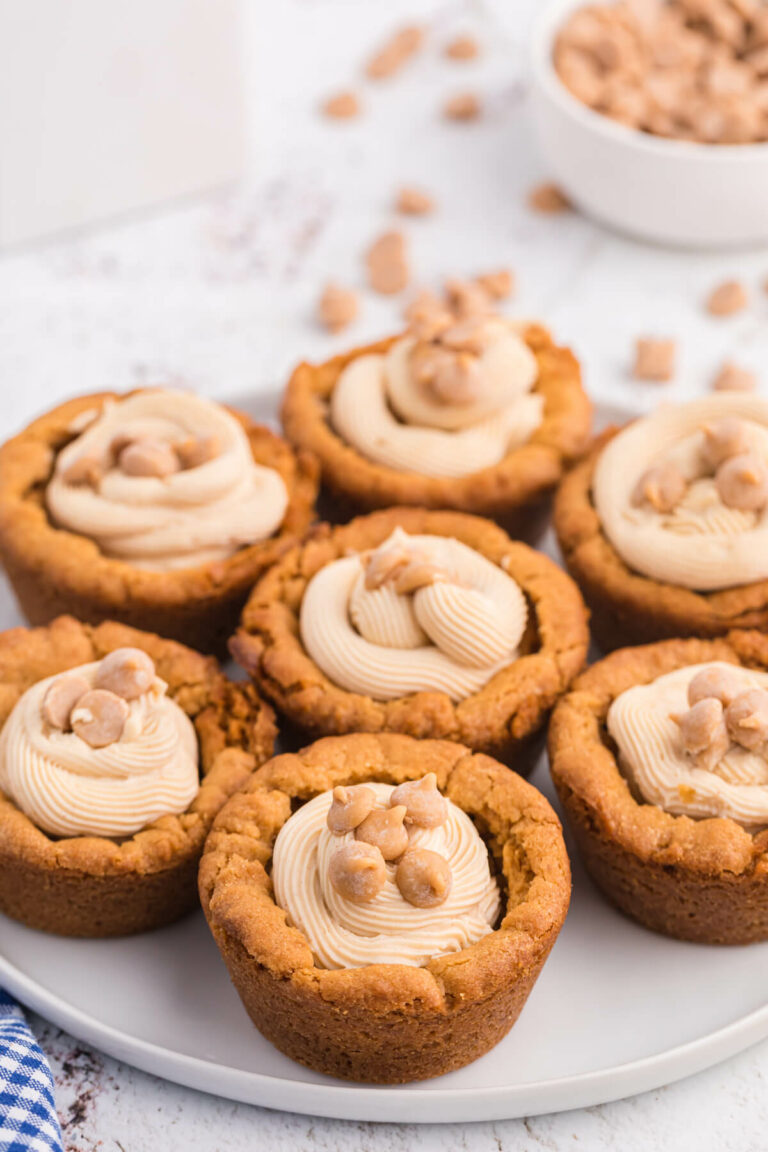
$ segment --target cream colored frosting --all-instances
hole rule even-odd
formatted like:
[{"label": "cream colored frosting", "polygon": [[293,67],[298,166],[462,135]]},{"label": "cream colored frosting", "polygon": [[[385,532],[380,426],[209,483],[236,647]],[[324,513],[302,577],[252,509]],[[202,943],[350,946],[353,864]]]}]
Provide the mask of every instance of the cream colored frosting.
[{"label": "cream colored frosting", "polygon": [[420,691],[445,691],[455,702],[473,694],[516,658],[527,620],[527,602],[517,583],[498,566],[457,539],[423,535],[410,535],[398,528],[380,547],[379,552],[403,550],[434,565],[440,571],[437,581],[410,594],[398,594],[390,583],[375,589],[365,587],[365,563],[360,555],[347,556],[323,567],[309,582],[301,604],[300,627],[302,642],[312,659],[332,681],[345,689],[385,701]]},{"label": "cream colored frosting", "polygon": [[[680,406],[664,406],[652,415],[634,422],[612,439],[600,455],[593,481],[593,501],[606,536],[629,567],[656,580],[702,591],[722,589],[768,578],[768,511],[756,512],[726,507],[719,498],[714,480],[705,474],[701,456],[703,424],[732,415],[747,422],[750,448],[768,460],[768,400],[755,395],[722,393]],[[689,484],[685,497],[671,513],[659,513],[648,505],[634,507],[631,499],[638,480],[648,468],[663,461],[676,464]]]},{"label": "cream colored frosting", "polygon": [[636,686],[619,695],[609,709],[607,720],[608,731],[618,748],[620,765],[643,798],[673,814],[695,817],[728,817],[749,828],[768,824],[768,763],[764,755],[733,744],[712,771],[697,767],[683,749],[679,726],[672,717],[688,711],[688,686],[696,674],[707,668],[723,669],[741,679],[745,690],[755,688],[768,689],[768,675],[721,662],[684,667],[659,677],[649,684]]},{"label": "cream colored frosting", "polygon": [[431,400],[415,380],[409,363],[415,340],[409,336],[397,341],[385,355],[371,354],[355,358],[342,372],[331,396],[330,421],[342,438],[369,459],[393,469],[438,477],[460,477],[498,464],[509,451],[528,441],[543,419],[543,396],[531,392],[539,373],[536,358],[509,322],[498,320],[489,322],[490,339],[479,361],[484,386],[473,404],[446,404]]},{"label": "cream colored frosting", "polygon": [[[61,526],[95,541],[104,554],[125,560],[134,566],[163,571],[225,559],[243,546],[269,537],[284,519],[288,498],[285,482],[276,470],[254,463],[247,436],[239,422],[220,405],[188,392],[171,390],[146,390],[107,404],[79,436],[60,453],[45,496],[52,519]],[[179,440],[215,436],[220,444],[219,454],[208,462],[162,478],[127,475],[110,463],[110,445],[117,435]],[[82,457],[97,457],[108,467],[97,488],[68,483],[63,477],[69,467]]]},{"label": "cream colored frosting", "polygon": [[[194,799],[199,787],[197,739],[192,723],[180,707],[166,693],[167,685],[157,676],[148,692],[128,702],[129,714],[120,740],[101,748],[93,748],[76,734],[48,728],[42,717],[42,701],[55,676],[37,682],[20,697],[0,733],[0,788],[40,829],[57,836],[93,835],[119,838],[130,836],[161,816],[182,813]],[[94,686],[99,661],[73,669]]]},{"label": "cream colored frosting", "polygon": [[[450,893],[442,906],[421,909],[404,900],[395,882],[395,864],[386,864],[387,880],[381,892],[367,904],[355,904],[341,897],[329,881],[329,861],[342,844],[354,840],[354,833],[337,836],[328,829],[326,820],[333,793],[328,790],[297,809],[282,828],[274,845],[272,872],[275,900],[287,913],[291,922],[304,933],[320,965],[328,969],[353,968],[371,964],[402,964],[420,967],[432,957],[466,948],[492,930],[500,909],[500,891],[490,872],[487,849],[470,818],[449,800],[446,823],[431,829],[411,827],[410,846],[432,850],[448,860],[454,878]],[[366,784],[376,793],[376,808],[388,808],[393,786],[379,783]]]}]

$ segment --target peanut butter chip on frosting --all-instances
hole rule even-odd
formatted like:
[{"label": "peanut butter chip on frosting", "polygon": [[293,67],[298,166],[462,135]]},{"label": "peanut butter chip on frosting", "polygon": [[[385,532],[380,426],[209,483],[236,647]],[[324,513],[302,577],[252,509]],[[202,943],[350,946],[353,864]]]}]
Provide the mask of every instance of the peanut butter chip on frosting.
[{"label": "peanut butter chip on frosting", "polygon": [[437,827],[444,823],[448,814],[447,802],[437,789],[437,779],[435,773],[429,773],[418,781],[410,781],[396,787],[392,794],[391,805],[402,805],[406,807],[405,823],[427,828]]},{"label": "peanut butter chip on frosting", "polygon": [[729,735],[736,743],[749,750],[756,752],[765,748],[768,737],[768,692],[762,689],[750,689],[736,697],[729,705],[725,714],[725,721]]},{"label": "peanut butter chip on frosting", "polygon": [[404,899],[414,906],[421,908],[431,908],[443,904],[451,891],[452,877],[450,866],[442,856],[427,849],[416,848],[407,852],[397,867],[396,876],[396,883]]},{"label": "peanut butter chip on frosting", "polygon": [[70,716],[73,708],[78,701],[90,688],[89,682],[82,676],[76,673],[65,673],[53,680],[43,699],[42,706],[42,717],[46,724],[55,729],[66,731],[70,729]]},{"label": "peanut butter chip on frosting", "polygon": [[368,903],[376,898],[386,884],[386,870],[384,858],[379,848],[367,842],[353,841],[345,844],[335,852],[330,861],[329,870],[329,879],[334,888],[342,898],[357,904]]},{"label": "peanut butter chip on frosting", "polygon": [[127,702],[121,697],[105,689],[94,689],[85,693],[78,701],[71,714],[71,722],[73,730],[77,735],[93,748],[101,748],[114,743],[120,739],[129,713]]},{"label": "peanut butter chip on frosting", "polygon": [[102,660],[97,673],[95,684],[97,688],[106,690],[119,696],[126,700],[132,700],[147,692],[152,685],[156,675],[154,663],[147,653],[140,649],[127,647],[113,650]]},{"label": "peanut butter chip on frosting", "polygon": [[398,805],[387,809],[374,809],[355,829],[355,839],[377,846],[386,862],[398,859],[408,847],[409,842],[408,833],[404,825],[407,808],[403,805]]},{"label": "peanut butter chip on frosting", "polygon": [[161,440],[148,438],[143,440],[137,440],[129,444],[120,452],[118,466],[128,476],[164,478],[180,470],[180,462],[171,444]]},{"label": "peanut butter chip on frosting", "polygon": [[370,788],[362,785],[354,787],[345,787],[339,786],[333,789],[333,801],[328,811],[327,824],[330,831],[338,835],[342,835],[355,830],[365,819],[373,809],[375,801],[375,795]]}]

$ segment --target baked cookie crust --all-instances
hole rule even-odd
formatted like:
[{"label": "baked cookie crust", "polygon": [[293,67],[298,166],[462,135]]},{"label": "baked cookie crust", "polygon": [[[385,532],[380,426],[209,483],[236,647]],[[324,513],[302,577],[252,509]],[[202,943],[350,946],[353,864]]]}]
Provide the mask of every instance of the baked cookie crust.
[{"label": "baked cookie crust", "polygon": [[598,437],[588,457],[579,463],[564,478],[555,497],[554,525],[566,566],[579,586],[590,609],[593,635],[603,651],[643,642],[688,636],[711,637],[723,636],[731,629],[768,629],[768,580],[713,592],[699,592],[654,580],[635,572],[626,565],[605,534],[593,504],[591,494],[593,476],[602,449],[620,429],[612,429]]},{"label": "baked cookie crust", "polygon": [[[221,811],[208,838],[200,870],[200,894],[207,921],[248,1014],[262,1033],[289,1057],[316,1070],[346,1079],[383,1083],[403,1083],[439,1075],[471,1062],[494,1046],[513,1026],[560,931],[570,899],[570,870],[559,821],[547,801],[536,789],[492,759],[446,741],[418,741],[402,735],[355,735],[323,739],[294,755],[280,755],[263,766]],[[269,867],[275,838],[296,805],[332,787],[373,780],[395,784],[420,777],[435,771],[439,789],[474,819],[505,885],[503,917],[497,929],[467,949],[436,957],[421,968],[395,964],[336,970],[317,968],[308,941],[274,902]]]},{"label": "baked cookie crust", "polygon": [[0,791],[0,911],[30,927],[67,936],[102,937],[132,934],[167,924],[191,910],[197,904],[196,873],[205,838],[222,804],[273,751],[276,732],[273,712],[250,685],[233,683],[221,674],[215,661],[169,640],[108,621],[95,628],[63,616],[44,629],[17,628],[0,634],[0,726],[4,724],[21,694],[40,679],[97,659],[122,646],[141,648],[151,656],[170,696],[191,718],[199,741],[201,781],[196,797],[184,814],[162,817],[129,838],[117,840],[91,836],[55,838],[42,831]]},{"label": "baked cookie crust", "polygon": [[45,509],[44,495],[58,452],[74,439],[77,422],[86,412],[127,394],[102,393],[75,398],[45,414],[0,448],[0,557],[28,622],[43,625],[64,612],[94,624],[108,618],[167,636],[203,651],[222,654],[253,581],[304,532],[314,517],[318,470],[315,460],[305,451],[294,452],[282,439],[241,412],[231,410],[248,433],[254,460],[279,472],[287,486],[290,504],[277,535],[242,549],[225,561],[165,572],[147,571],[104,555],[92,540],[53,525]]},{"label": "baked cookie crust", "polygon": [[741,944],[768,939],[768,830],[750,833],[732,819],[679,817],[636,798],[620,769],[605,725],[612,700],[627,689],[687,665],[711,661],[725,661],[764,671],[768,670],[768,637],[757,632],[736,630],[719,640],[677,639],[614,652],[584,672],[555,709],[549,729],[549,754],[552,777],[589,874],[608,899],[624,913],[651,929],[681,939],[704,943]]},{"label": "baked cookie crust", "polygon": [[[452,739],[511,763],[519,773],[528,771],[536,748],[535,740],[553,705],[584,665],[589,640],[587,614],[575,584],[551,560],[520,542],[511,540],[502,529],[489,521],[462,513],[396,508],[369,514],[341,527],[317,526],[302,544],[288,552],[256,585],[245,607],[240,628],[229,644],[234,658],[253,676],[261,690],[300,729],[313,737],[358,732],[398,732],[420,738]],[[422,692],[384,702],[347,691],[332,682],[311,659],[299,639],[300,605],[309,580],[320,568],[352,551],[362,551],[380,545],[398,525],[413,535],[423,533],[457,538],[506,570],[520,585],[528,601],[530,621],[521,656],[489,681],[479,692],[455,704],[445,692]]]},{"label": "baked cookie crust", "polygon": [[401,472],[371,461],[341,439],[329,424],[328,411],[329,398],[344,367],[362,355],[386,352],[401,336],[359,347],[319,365],[302,363],[294,370],[284,397],[281,416],[286,436],[298,448],[308,449],[320,460],[323,485],[349,514],[397,505],[458,510],[503,519],[510,531],[518,520],[522,529],[530,515],[530,508],[549,494],[568,467],[587,447],[591,421],[591,404],[582,387],[579,363],[569,349],[555,346],[547,329],[531,324],[522,335],[539,363],[539,380],[535,390],[545,397],[544,421],[528,443],[510,452],[498,465],[458,478],[427,477],[414,472]]}]

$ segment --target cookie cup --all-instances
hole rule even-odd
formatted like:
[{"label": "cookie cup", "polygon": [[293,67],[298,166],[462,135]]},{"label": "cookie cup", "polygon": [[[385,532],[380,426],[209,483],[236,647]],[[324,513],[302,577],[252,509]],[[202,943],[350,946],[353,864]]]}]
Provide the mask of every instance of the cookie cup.
[{"label": "cookie cup", "polygon": [[[445,741],[418,741],[401,735],[360,735],[323,739],[296,754],[279,756],[265,764],[222,810],[208,838],[200,870],[200,895],[208,923],[249,1016],[264,1035],[287,1056],[315,1070],[345,1079],[382,1083],[402,1083],[436,1076],[466,1065],[498,1043],[516,1021],[564,921],[570,897],[570,869],[558,819],[545,798],[521,778],[489,758]],[[330,971],[316,966],[309,942],[274,901],[269,871],[274,839],[297,805],[332,787],[374,780],[394,784],[421,777],[435,771],[439,789],[474,819],[504,886],[504,913],[497,928],[469,948],[434,958],[422,967],[380,964]]]},{"label": "cookie cup", "polygon": [[78,423],[89,411],[100,410],[107,400],[125,398],[110,392],[72,399],[38,419],[0,448],[0,557],[25,617],[33,624],[45,624],[63,612],[94,624],[107,618],[167,636],[203,651],[222,654],[253,581],[304,532],[313,519],[317,485],[317,465],[307,452],[295,453],[282,439],[241,412],[233,411],[248,435],[254,460],[279,472],[288,488],[289,502],[283,522],[275,536],[243,548],[225,561],[166,571],[149,571],[103,554],[93,540],[53,525],[44,506],[45,488],[52,475],[57,455],[77,434]]},{"label": "cookie cup", "polygon": [[[501,528],[485,519],[453,512],[394,508],[363,516],[342,527],[318,526],[264,575],[250,596],[230,648],[235,659],[252,675],[261,690],[300,731],[313,737],[358,732],[397,732],[420,738],[451,739],[511,763],[517,771],[526,774],[539,747],[538,736],[553,705],[584,665],[589,639],[586,611],[575,584],[550,560],[521,542],[511,540]],[[420,692],[385,702],[343,689],[331,681],[312,660],[301,643],[299,623],[301,603],[307,584],[317,571],[350,551],[363,551],[380,545],[398,526],[409,533],[454,537],[501,567],[517,581],[528,601],[529,621],[520,656],[474,694],[456,703],[444,692]]]},{"label": "cookie cup", "polygon": [[566,566],[579,586],[590,609],[592,634],[602,650],[607,652],[619,647],[662,639],[692,636],[705,637],[723,636],[731,629],[768,629],[768,580],[711,592],[700,592],[655,580],[629,569],[606,535],[594,507],[591,493],[593,477],[602,449],[621,429],[612,429],[598,438],[590,454],[565,476],[557,492],[554,505],[554,526]]},{"label": "cookie cup", "polygon": [[310,450],[320,461],[323,487],[331,498],[328,513],[335,520],[346,519],[356,513],[398,505],[463,511],[500,519],[512,534],[533,536],[541,525],[541,502],[554,488],[571,462],[579,457],[587,446],[591,421],[591,405],[582,387],[579,364],[569,349],[556,346],[545,328],[530,324],[522,334],[539,365],[539,378],[535,391],[544,395],[544,420],[529,442],[509,452],[498,465],[457,478],[436,477],[399,471],[370,460],[340,438],[331,425],[328,414],[329,399],[341,373],[352,361],[366,354],[386,353],[401,335],[358,348],[319,365],[303,363],[294,370],[284,397],[281,416],[286,436],[296,447]]},{"label": "cookie cup", "polygon": [[127,646],[143,649],[153,658],[159,676],[168,683],[168,694],[193,721],[199,744],[201,781],[197,794],[185,813],[161,817],[129,838],[120,840],[93,836],[53,837],[42,830],[0,791],[0,911],[30,927],[67,936],[106,937],[136,933],[170,923],[197,906],[196,874],[205,838],[223,803],[273,751],[276,732],[273,713],[250,685],[232,683],[220,673],[215,661],[174,642],[109,621],[95,628],[63,616],[44,629],[19,628],[0,634],[0,727],[24,691],[43,678],[101,658],[116,648]]},{"label": "cookie cup", "polygon": [[554,711],[549,731],[550,772],[589,875],[617,908],[649,929],[684,940],[714,944],[742,944],[768,939],[768,831],[750,832],[730,818],[695,819],[671,814],[635,796],[617,763],[616,751],[605,727],[611,702],[624,691],[685,666],[711,661],[726,661],[762,671],[768,670],[768,637],[753,631],[734,631],[725,638],[672,640],[616,651],[584,672]]}]

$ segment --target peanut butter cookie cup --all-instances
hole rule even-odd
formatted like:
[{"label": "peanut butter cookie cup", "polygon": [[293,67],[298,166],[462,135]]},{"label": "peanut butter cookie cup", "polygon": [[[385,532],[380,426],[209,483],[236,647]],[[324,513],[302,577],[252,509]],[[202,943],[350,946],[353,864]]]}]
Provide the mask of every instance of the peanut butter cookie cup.
[{"label": "peanut butter cookie cup", "polygon": [[676,938],[704,943],[741,944],[768,939],[768,637],[758,632],[735,630],[723,638],[670,640],[616,651],[584,672],[554,710],[549,732],[549,755],[553,779],[589,874],[613,904],[646,927]]},{"label": "peanut butter cookie cup", "polygon": [[33,928],[64,935],[102,937],[135,933],[167,924],[192,909],[197,902],[196,874],[205,837],[221,805],[273,751],[276,728],[271,708],[262,702],[251,685],[232,683],[220,673],[215,661],[169,640],[107,621],[94,628],[63,616],[42,629],[14,629],[0,635],[0,911]]},{"label": "peanut butter cookie cup", "polygon": [[32,624],[44,624],[63,612],[93,623],[109,618],[168,636],[204,651],[222,652],[254,579],[312,522],[317,482],[316,464],[306,452],[295,453],[278,437],[246,416],[184,391],[152,389],[121,395],[106,393],[76,398],[42,416],[0,449],[0,556],[22,610]]},{"label": "peanut butter cookie cup", "polygon": [[201,901],[212,932],[248,1014],[265,1037],[291,1058],[322,1073],[358,1081],[402,1083],[440,1075],[471,1062],[500,1041],[516,1021],[563,924],[570,898],[570,870],[559,821],[543,796],[517,775],[491,759],[446,741],[418,741],[402,735],[356,735],[323,739],[294,755],[280,755],[263,766],[221,811],[208,838],[200,870]]},{"label": "peanut butter cookie cup", "polygon": [[288,440],[318,456],[333,520],[343,519],[354,513],[398,505],[460,510],[498,518],[513,534],[531,536],[541,524],[541,501],[552,491],[568,465],[585,451],[592,411],[581,385],[578,362],[569,350],[556,346],[543,326],[518,325],[486,311],[466,314],[459,299],[451,310],[435,301],[415,306],[407,333],[347,353],[320,365],[300,364],[291,378],[283,401],[282,420]]},{"label": "peanut butter cookie cup", "polygon": [[684,636],[720,637],[733,628],[768,628],[768,401],[756,395],[722,393],[676,407],[666,406],[656,413],[600,437],[590,455],[563,479],[555,500],[554,523],[564,559],[590,607],[593,634],[605,652],[627,644]]},{"label": "peanut butter cookie cup", "polygon": [[239,631],[229,643],[233,655],[287,718],[311,736],[388,731],[424,738],[452,739],[511,762],[517,771],[526,772],[551,707],[584,664],[588,642],[587,615],[575,585],[550,559],[508,536],[492,522],[465,514],[417,509],[391,509],[361,517],[342,527],[317,526],[303,543],[286,554],[256,585],[246,606]]}]

